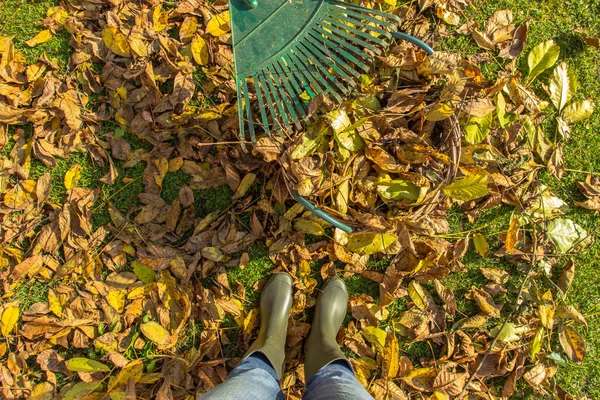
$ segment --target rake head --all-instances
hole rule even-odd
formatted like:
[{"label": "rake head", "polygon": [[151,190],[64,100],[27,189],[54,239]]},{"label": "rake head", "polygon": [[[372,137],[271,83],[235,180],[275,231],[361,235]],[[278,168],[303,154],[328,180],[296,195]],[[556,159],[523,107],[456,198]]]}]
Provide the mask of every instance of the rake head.
[{"label": "rake head", "polygon": [[[311,98],[320,93],[332,100],[340,102],[355,85],[362,71],[367,72],[369,68],[367,49],[376,54],[380,54],[387,44],[386,40],[392,37],[390,31],[395,31],[400,22],[398,17],[383,12],[333,0],[230,0],[230,9],[240,128],[240,136],[245,139],[245,127],[247,123],[250,141],[255,142],[255,122],[261,125],[268,135],[273,131],[284,134],[293,123],[300,129],[299,121],[307,115],[309,101],[306,95]],[[250,99],[249,85],[254,87],[257,107],[252,107]]]}]

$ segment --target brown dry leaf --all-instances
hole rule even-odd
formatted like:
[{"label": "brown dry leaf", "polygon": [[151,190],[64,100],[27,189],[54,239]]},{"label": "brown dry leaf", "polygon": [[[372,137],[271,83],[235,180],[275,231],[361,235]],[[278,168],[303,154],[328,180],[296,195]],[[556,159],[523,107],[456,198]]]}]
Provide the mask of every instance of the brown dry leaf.
[{"label": "brown dry leaf", "polygon": [[585,357],[586,353],[586,345],[584,340],[578,332],[573,328],[567,325],[561,324],[558,331],[559,337],[560,342],[562,347],[566,353],[573,362],[578,363],[582,362]]}]

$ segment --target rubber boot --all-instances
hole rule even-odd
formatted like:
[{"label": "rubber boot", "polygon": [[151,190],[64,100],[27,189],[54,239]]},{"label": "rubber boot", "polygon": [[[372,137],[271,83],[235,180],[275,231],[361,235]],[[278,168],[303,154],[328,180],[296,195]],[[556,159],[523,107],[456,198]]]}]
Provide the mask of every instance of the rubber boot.
[{"label": "rubber boot", "polygon": [[263,289],[260,302],[260,328],[258,336],[244,357],[245,358],[256,352],[259,352],[266,356],[275,370],[279,378],[281,378],[285,356],[285,344],[287,332],[288,321],[293,300],[292,295],[292,277],[284,272],[275,274],[271,277]]},{"label": "rubber boot", "polygon": [[343,360],[347,362],[349,367],[352,368],[350,364],[343,354],[336,340],[337,334],[346,316],[348,303],[348,295],[346,286],[344,282],[341,278],[333,278],[326,283],[317,299],[314,316],[310,332],[305,345],[305,380],[307,383],[312,375],[313,375],[323,367],[334,361]]}]

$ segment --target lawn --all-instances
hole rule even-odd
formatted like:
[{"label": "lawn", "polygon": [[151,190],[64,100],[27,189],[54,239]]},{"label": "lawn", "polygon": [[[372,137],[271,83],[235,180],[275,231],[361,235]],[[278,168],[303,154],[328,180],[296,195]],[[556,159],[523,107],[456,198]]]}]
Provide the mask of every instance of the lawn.
[{"label": "lawn", "polygon": [[[530,21],[529,34],[524,54],[541,41],[554,39],[561,49],[560,58],[575,69],[580,83],[577,98],[591,98],[600,101],[600,51],[584,44],[579,31],[594,37],[600,35],[600,0],[546,0],[505,0],[501,1],[481,1],[466,10],[461,19],[485,22],[496,10],[509,9],[515,13],[515,23]],[[600,398],[600,311],[600,244],[597,240],[590,248],[574,256],[577,272],[566,302],[575,306],[586,318],[590,327],[583,332],[587,345],[587,356],[579,366],[571,363],[558,369],[556,381],[573,395]],[[126,169],[121,161],[114,162],[121,178],[112,186],[98,180],[108,171],[94,164],[88,154],[75,154],[59,160],[57,166],[50,170],[55,185],[51,188],[50,201],[61,204],[65,197],[64,176],[74,164],[83,165],[79,186],[99,190],[98,200],[93,209],[93,224],[96,229],[110,222],[109,203],[124,213],[141,204],[138,195],[144,191],[141,177],[144,170],[144,162]],[[575,185],[591,172],[600,172],[600,141],[597,136],[600,125],[600,112],[596,111],[591,118],[574,126],[573,136],[565,146],[565,162],[568,169],[561,181],[543,172],[542,181],[571,206],[568,217],[589,231],[599,228],[597,212],[575,207],[573,203],[584,199]],[[49,8],[59,3],[55,1],[4,0],[0,5],[0,36],[15,36],[14,43],[31,64],[44,53],[61,67],[60,73],[65,74],[70,53],[69,34],[63,31],[44,44],[31,48],[24,43],[37,34]],[[479,267],[500,267],[515,272],[513,285],[517,286],[520,276],[500,258],[480,256],[471,248],[463,261],[467,267],[466,271],[452,274],[442,281],[455,292],[460,311],[473,307],[464,297],[471,287],[483,284]],[[495,235],[507,230],[511,211],[507,206],[485,213],[472,224],[458,210],[450,215],[451,238],[458,238],[466,232],[479,231],[488,239],[492,252],[501,246]],[[226,269],[230,284],[240,283],[246,291],[246,298],[251,304],[258,298],[252,287],[259,280],[269,275],[272,266],[264,243],[258,242],[248,249],[250,260],[243,270],[236,267]],[[232,203],[233,192],[226,185],[216,189],[194,189],[194,198],[201,206],[201,213],[225,212]],[[448,36],[437,45],[437,49],[469,54],[482,52],[469,36],[455,34],[451,28]],[[21,300],[21,308],[26,309],[35,302],[47,299],[48,286],[39,282],[33,281],[20,287],[12,299]],[[167,172],[164,178],[162,196],[169,204],[178,197],[181,187],[191,184],[189,176],[181,172]],[[347,280],[351,295],[366,293],[378,298],[379,284],[357,275]],[[152,145],[126,132],[124,136],[133,149],[150,149]],[[37,180],[49,169],[42,163],[33,159],[30,179]],[[418,345],[411,345],[402,351],[414,360],[429,349]],[[188,337],[181,341],[182,348],[197,343],[197,329],[188,328]],[[496,60],[482,66],[483,74],[494,74],[499,68]],[[230,345],[225,352],[230,356],[241,356],[240,349]],[[103,134],[116,129],[116,125],[106,122],[102,129]],[[522,56],[518,67],[520,71],[526,72],[526,60]],[[15,143],[11,141],[2,151],[7,155]],[[31,126],[22,126],[27,135],[31,135]],[[567,263],[565,258],[557,267],[558,272]],[[384,269],[383,265],[371,265],[372,269]],[[403,311],[403,305],[398,303],[396,313]],[[196,75],[196,83],[201,84],[203,77]],[[202,278],[209,283],[214,276]],[[14,133],[17,127],[11,127],[8,133]],[[93,98],[89,106],[94,107]]]}]

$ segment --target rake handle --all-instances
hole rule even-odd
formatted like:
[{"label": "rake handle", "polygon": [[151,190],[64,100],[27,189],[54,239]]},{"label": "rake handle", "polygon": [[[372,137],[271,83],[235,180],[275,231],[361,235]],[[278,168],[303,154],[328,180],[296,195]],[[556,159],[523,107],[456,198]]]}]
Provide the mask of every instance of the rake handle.
[{"label": "rake handle", "polygon": [[318,208],[316,207],[306,199],[298,194],[295,190],[292,190],[291,193],[295,200],[300,204],[320,218],[324,220],[332,225],[337,228],[338,228],[347,233],[352,233],[353,229],[349,226],[339,221]]},{"label": "rake handle", "polygon": [[402,39],[407,41],[416,45],[422,49],[429,55],[433,54],[435,51],[427,44],[421,40],[415,37],[402,32],[392,32],[391,35],[395,38]]}]

